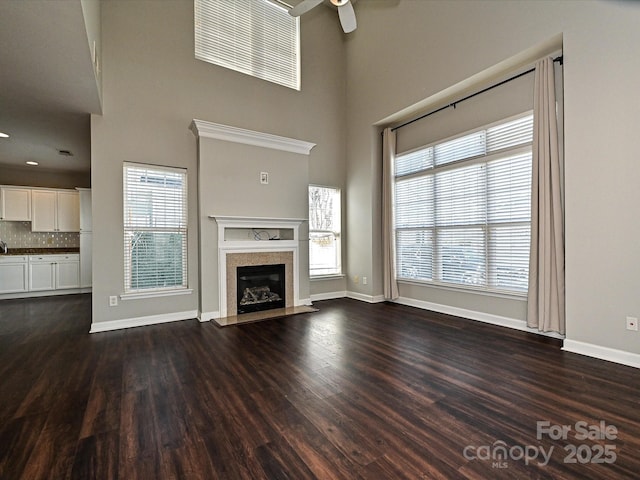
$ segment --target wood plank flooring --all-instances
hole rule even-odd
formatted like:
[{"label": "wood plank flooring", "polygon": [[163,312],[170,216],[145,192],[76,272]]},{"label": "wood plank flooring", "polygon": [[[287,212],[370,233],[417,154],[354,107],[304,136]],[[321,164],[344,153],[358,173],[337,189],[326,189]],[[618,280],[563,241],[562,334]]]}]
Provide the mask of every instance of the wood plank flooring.
[{"label": "wood plank flooring", "polygon": [[[561,341],[392,304],[369,304],[347,299],[316,302],[319,312],[224,328],[196,320],[89,335],[91,298],[87,295],[0,301],[0,479],[444,479],[584,478],[595,479],[639,478],[640,466],[640,370],[560,351]],[[601,421],[618,428],[614,439],[577,439],[576,422],[584,422],[602,438]],[[571,426],[565,438],[537,437],[537,421]],[[549,463],[543,464],[542,452],[551,452]]]}]

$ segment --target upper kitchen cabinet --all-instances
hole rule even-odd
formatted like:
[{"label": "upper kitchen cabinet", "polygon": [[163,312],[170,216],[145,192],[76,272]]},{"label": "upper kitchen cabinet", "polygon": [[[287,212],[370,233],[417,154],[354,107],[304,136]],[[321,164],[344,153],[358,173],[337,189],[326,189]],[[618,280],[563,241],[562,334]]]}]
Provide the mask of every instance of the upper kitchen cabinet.
[{"label": "upper kitchen cabinet", "polygon": [[92,196],[90,188],[75,188],[79,191],[80,205],[80,232],[92,232],[92,208],[91,204]]},{"label": "upper kitchen cabinet", "polygon": [[0,220],[13,221],[31,221],[31,189],[22,187],[2,186],[0,189]]},{"label": "upper kitchen cabinet", "polygon": [[56,190],[34,189],[32,192],[32,209],[31,211],[32,231],[37,232],[80,232],[80,218],[79,195],[77,191],[65,190]]}]

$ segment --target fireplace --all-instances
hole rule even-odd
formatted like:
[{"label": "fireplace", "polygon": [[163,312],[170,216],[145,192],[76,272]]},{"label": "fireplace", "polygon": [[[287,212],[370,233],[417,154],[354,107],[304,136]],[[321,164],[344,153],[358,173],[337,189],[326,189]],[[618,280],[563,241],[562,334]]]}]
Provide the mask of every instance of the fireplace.
[{"label": "fireplace", "polygon": [[237,313],[241,314],[278,308],[284,308],[286,304],[285,264],[275,264],[271,265],[263,265],[237,266]]},{"label": "fireplace", "polygon": [[[219,311],[207,311],[205,306],[201,307],[201,321],[214,320],[221,326],[235,324],[241,321],[236,317],[245,315],[238,311],[238,304],[244,294],[244,287],[238,285],[239,268],[246,267],[284,265],[284,288],[277,294],[283,299],[280,306],[276,307],[273,302],[262,302],[269,308],[263,312],[247,313],[243,320],[254,316],[279,315],[279,309],[293,309],[306,305],[308,300],[301,300],[299,296],[300,269],[298,253],[300,243],[298,229],[304,219],[289,219],[211,216],[217,222],[217,261],[210,257],[211,250],[204,249],[201,258],[202,276],[213,279],[214,271],[208,268],[214,265],[218,278],[218,290]],[[268,231],[270,240],[266,240],[266,235],[256,235],[256,232]],[[203,301],[213,299],[204,294]],[[240,308],[244,313],[253,309]],[[269,292],[273,291],[274,287],[269,286]]]}]

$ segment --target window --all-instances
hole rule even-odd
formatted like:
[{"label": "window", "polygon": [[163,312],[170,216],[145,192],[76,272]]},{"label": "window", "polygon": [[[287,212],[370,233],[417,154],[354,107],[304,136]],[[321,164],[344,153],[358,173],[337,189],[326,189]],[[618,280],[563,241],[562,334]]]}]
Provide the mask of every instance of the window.
[{"label": "window", "polygon": [[395,189],[394,198],[397,270],[397,278],[461,286],[499,292],[523,293],[527,291],[530,232],[530,213],[533,115],[530,113],[397,156],[395,163]]},{"label": "window", "polygon": [[309,233],[310,237],[309,250],[310,276],[336,275],[341,274],[341,197],[340,190],[335,188],[318,186],[309,186]]},{"label": "window", "polygon": [[147,292],[151,290],[182,289],[187,287],[187,177],[184,169],[125,163],[124,168],[124,241],[125,263],[125,293]]},{"label": "window", "polygon": [[300,91],[299,18],[292,17],[283,5],[267,0],[194,0],[195,20],[195,57],[201,60],[295,89]]}]

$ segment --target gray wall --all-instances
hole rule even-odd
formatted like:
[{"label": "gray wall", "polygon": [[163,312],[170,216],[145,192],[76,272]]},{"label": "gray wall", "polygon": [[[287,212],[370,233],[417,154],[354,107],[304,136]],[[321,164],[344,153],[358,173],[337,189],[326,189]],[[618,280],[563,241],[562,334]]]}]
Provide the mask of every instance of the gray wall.
[{"label": "gray wall", "polygon": [[[633,2],[462,1],[401,1],[392,8],[381,8],[377,2],[358,3],[358,28],[347,42],[348,114],[348,270],[350,274],[369,275],[372,280],[368,286],[349,281],[349,290],[371,296],[382,294],[380,234],[380,154],[376,123],[511,58],[513,64],[525,53],[548,44],[550,39],[561,35],[564,54],[567,338],[640,354],[637,334],[625,331],[625,315],[640,316],[640,278],[637,273],[640,262],[640,250],[637,246],[640,230],[635,205],[640,204],[640,162],[640,141],[635,130],[640,103],[637,93],[640,59],[634,49],[640,42],[640,4]],[[455,295],[428,292],[430,301],[496,314],[513,310],[512,306],[500,306],[499,312],[484,296],[461,304]],[[406,294],[423,295],[412,290]]]},{"label": "gray wall", "polygon": [[90,52],[94,52],[94,42],[95,44],[95,52],[97,65],[94,63],[94,73],[96,78],[97,90],[101,105],[102,103],[102,65],[101,42],[101,29],[100,0],[81,0],[81,4]]},{"label": "gray wall", "polygon": [[[219,311],[218,294],[218,225],[209,215],[245,217],[282,218],[308,218],[308,156],[207,138],[200,138],[199,143],[199,173],[200,179],[199,200],[201,275],[201,312]],[[309,299],[308,262],[308,228],[306,222],[300,226],[299,270],[300,288],[298,293],[300,299]],[[259,176],[262,171],[269,173],[269,185],[260,184]]]},{"label": "gray wall", "polygon": [[[333,11],[321,7],[304,17],[302,24],[302,91],[296,91],[196,60],[193,51],[193,2],[181,0],[135,1],[102,3],[103,116],[92,116],[92,166],[94,237],[93,321],[98,322],[196,310],[198,283],[197,141],[188,127],[194,118],[308,141],[317,144],[308,159],[309,182],[344,185],[345,155],[345,66],[341,32]],[[121,302],[117,307],[108,307],[108,296],[123,293],[122,165],[124,161],[176,166],[188,169],[189,193],[189,284],[196,290],[193,295]],[[239,158],[225,158],[226,166],[233,169]],[[212,174],[212,183],[222,179]],[[208,188],[205,180],[200,188]]]}]

